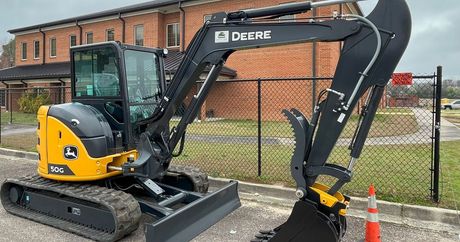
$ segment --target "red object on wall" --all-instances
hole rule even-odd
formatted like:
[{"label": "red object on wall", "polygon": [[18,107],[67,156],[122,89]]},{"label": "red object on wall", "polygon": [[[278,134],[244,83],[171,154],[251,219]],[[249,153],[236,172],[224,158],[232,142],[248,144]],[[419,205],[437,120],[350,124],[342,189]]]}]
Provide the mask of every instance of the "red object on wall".
[{"label": "red object on wall", "polygon": [[394,86],[401,85],[412,85],[413,83],[413,74],[411,73],[394,73],[392,77],[392,83]]}]

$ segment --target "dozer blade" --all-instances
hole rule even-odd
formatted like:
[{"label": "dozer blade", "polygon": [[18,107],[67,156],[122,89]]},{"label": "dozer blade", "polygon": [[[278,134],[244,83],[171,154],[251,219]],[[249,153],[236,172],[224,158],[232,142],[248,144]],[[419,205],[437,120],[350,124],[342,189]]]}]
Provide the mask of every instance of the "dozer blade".
[{"label": "dozer blade", "polygon": [[237,190],[238,182],[231,182],[228,185],[189,204],[175,211],[171,214],[151,224],[146,224],[146,241],[153,242],[166,242],[189,241],[216,223],[230,213],[241,206]]},{"label": "dozer blade", "polygon": [[316,205],[314,203],[307,201],[298,201],[294,206],[293,210],[287,222],[275,229],[270,231],[262,231],[250,242],[326,242],[339,242],[342,236],[337,230],[330,218],[318,210]]}]

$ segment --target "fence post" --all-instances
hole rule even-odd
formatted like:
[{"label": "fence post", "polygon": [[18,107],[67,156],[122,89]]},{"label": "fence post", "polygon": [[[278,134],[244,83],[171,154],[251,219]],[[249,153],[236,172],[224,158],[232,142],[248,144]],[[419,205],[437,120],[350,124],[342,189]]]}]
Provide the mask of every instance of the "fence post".
[{"label": "fence post", "polygon": [[262,125],[262,106],[261,97],[262,93],[261,86],[261,79],[259,78],[257,82],[257,86],[258,96],[257,98],[258,102],[257,107],[258,105],[258,176],[260,177],[262,173],[262,150],[261,152],[262,146],[262,129],[261,131]]},{"label": "fence post", "polygon": [[0,106],[0,145],[2,142],[2,136],[1,132],[2,128],[2,111]]},{"label": "fence post", "polygon": [[435,110],[435,128],[434,157],[434,161],[433,194],[433,199],[436,203],[440,201],[439,188],[439,184],[440,162],[440,140],[441,118],[441,112],[442,78],[442,66],[438,66],[437,69],[436,81]]},{"label": "fence post", "polygon": [[7,86],[8,88],[9,103],[9,107],[10,117],[9,124],[12,124],[12,93],[9,85]]},{"label": "fence post", "polygon": [[[312,78],[313,76],[312,83],[312,102],[311,106],[312,108],[311,110],[312,114],[314,113],[316,104],[316,95],[317,69],[317,43],[315,40],[312,44]],[[312,13],[313,17],[317,17],[317,10],[315,7],[312,11]]]}]

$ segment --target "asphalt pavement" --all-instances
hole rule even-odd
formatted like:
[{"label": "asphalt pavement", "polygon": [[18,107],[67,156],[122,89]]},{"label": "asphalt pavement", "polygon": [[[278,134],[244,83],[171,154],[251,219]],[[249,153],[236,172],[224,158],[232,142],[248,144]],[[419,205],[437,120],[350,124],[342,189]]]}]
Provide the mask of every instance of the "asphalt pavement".
[{"label": "asphalt pavement", "polygon": [[[259,229],[264,229],[273,228],[284,222],[288,217],[291,210],[287,207],[276,206],[263,203],[247,201],[242,201],[243,206],[209,229],[193,240],[195,242],[204,242],[213,241],[217,242],[226,241],[249,241]],[[11,215],[6,213],[4,209],[0,206],[0,241],[17,241],[22,242],[45,241],[49,242],[60,241],[90,241],[81,237]],[[432,230],[420,229],[397,224],[387,223],[381,223],[381,229],[382,241],[419,241],[438,242],[436,241],[449,242],[460,241],[457,235]],[[32,174],[35,172],[37,162],[20,158],[4,156],[0,156],[0,180],[10,177]],[[348,230],[343,242],[361,241],[364,237],[364,220],[353,217],[348,217]],[[142,224],[139,229],[129,236],[121,241],[144,241],[143,233],[144,229]],[[143,217],[143,222],[149,222],[148,217]]]}]

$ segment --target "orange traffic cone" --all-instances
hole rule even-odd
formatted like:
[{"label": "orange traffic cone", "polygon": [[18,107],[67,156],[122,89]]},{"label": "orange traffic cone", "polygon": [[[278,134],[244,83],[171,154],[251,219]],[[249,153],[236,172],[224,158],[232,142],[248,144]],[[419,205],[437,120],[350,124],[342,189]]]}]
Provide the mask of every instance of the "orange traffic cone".
[{"label": "orange traffic cone", "polygon": [[376,201],[375,190],[373,184],[371,184],[369,188],[368,207],[368,212],[366,222],[366,229],[365,242],[381,242],[380,235],[380,227],[379,222],[377,205]]}]

